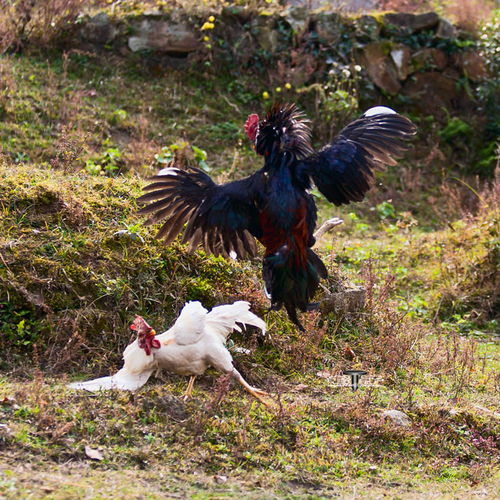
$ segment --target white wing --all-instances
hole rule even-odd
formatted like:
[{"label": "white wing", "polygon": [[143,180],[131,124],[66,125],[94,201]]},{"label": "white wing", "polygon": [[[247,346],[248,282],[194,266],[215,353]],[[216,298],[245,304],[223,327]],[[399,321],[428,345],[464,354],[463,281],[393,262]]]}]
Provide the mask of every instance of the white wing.
[{"label": "white wing", "polygon": [[205,324],[207,328],[221,336],[224,342],[233,330],[242,331],[237,323],[255,326],[262,330],[263,335],[266,331],[266,325],[264,321],[250,311],[250,304],[245,301],[238,301],[232,304],[220,306],[213,308],[211,312],[207,314]]},{"label": "white wing", "polygon": [[180,345],[187,345],[197,343],[202,336],[204,330],[206,317],[208,311],[197,301],[193,301],[185,304],[180,314],[173,327],[176,343]]}]

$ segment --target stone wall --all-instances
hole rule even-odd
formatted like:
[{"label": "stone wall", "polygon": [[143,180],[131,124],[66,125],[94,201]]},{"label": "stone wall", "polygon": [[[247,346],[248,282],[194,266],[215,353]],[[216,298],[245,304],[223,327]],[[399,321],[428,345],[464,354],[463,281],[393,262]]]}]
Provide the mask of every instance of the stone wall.
[{"label": "stone wall", "polygon": [[316,82],[328,81],[333,68],[350,71],[361,68],[362,77],[373,84],[375,91],[387,98],[398,96],[418,111],[444,118],[448,110],[473,108],[470,88],[488,77],[485,64],[476,47],[476,43],[459,32],[453,25],[433,12],[417,15],[402,13],[389,13],[373,16],[343,17],[335,12],[312,12],[303,7],[292,6],[278,13],[263,16],[242,7],[231,6],[223,9],[208,29],[201,30],[206,20],[175,11],[168,13],[152,11],[114,21],[104,12],[88,19],[80,31],[81,40],[87,49],[96,50],[105,48],[127,53],[138,53],[146,57],[162,57],[163,64],[199,64],[208,59],[229,69],[246,69],[265,73],[271,84],[289,82],[297,88]]}]

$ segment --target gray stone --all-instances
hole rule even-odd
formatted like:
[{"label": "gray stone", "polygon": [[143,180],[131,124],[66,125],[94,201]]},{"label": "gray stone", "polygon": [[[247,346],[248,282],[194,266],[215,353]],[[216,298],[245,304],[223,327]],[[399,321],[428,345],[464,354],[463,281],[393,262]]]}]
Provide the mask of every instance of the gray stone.
[{"label": "gray stone", "polygon": [[427,29],[431,29],[437,26],[440,20],[439,16],[434,12],[428,12],[430,13],[418,14],[418,15],[407,13],[389,13],[384,16],[384,24],[389,24],[410,32],[413,33]]},{"label": "gray stone", "polygon": [[336,13],[329,12],[327,13],[320,13],[315,16],[315,27],[320,42],[326,45],[339,43],[341,34],[343,21],[340,15]]},{"label": "gray stone", "polygon": [[435,35],[439,38],[446,39],[457,38],[457,31],[455,27],[448,20],[441,18],[439,22],[438,28]]},{"label": "gray stone", "polygon": [[334,10],[340,10],[344,12],[356,12],[374,10],[377,6],[377,0],[287,0],[285,4],[293,6],[307,7],[308,9],[313,10],[321,8],[326,8],[331,11]]},{"label": "gray stone", "polygon": [[381,415],[386,419],[390,420],[394,424],[397,426],[406,427],[411,425],[411,420],[404,412],[397,410],[384,410]]},{"label": "gray stone", "polygon": [[354,25],[356,29],[355,34],[357,38],[365,38],[371,40],[377,39],[380,34],[381,27],[375,17],[368,15],[363,15],[358,18],[354,21]]},{"label": "gray stone", "polygon": [[107,13],[102,12],[89,19],[89,21],[81,28],[81,35],[84,40],[94,44],[104,45],[113,41],[117,33],[117,29],[111,21]]},{"label": "gray stone", "polygon": [[366,292],[364,287],[353,287],[351,288],[347,288],[339,292],[328,295],[321,303],[320,307],[323,314],[333,312],[337,314],[343,314],[359,312],[364,308]]},{"label": "gray stone", "polygon": [[279,40],[279,33],[274,27],[274,19],[264,16],[260,16],[253,19],[251,23],[251,30],[260,48],[271,53],[273,53],[277,51]]},{"label": "gray stone", "polygon": [[309,10],[305,7],[288,7],[283,14],[284,19],[288,22],[293,29],[294,33],[299,34],[303,33],[306,29],[309,21]]},{"label": "gray stone", "polygon": [[131,36],[128,41],[129,48],[134,52],[146,49],[177,54],[186,54],[197,51],[201,48],[197,33],[183,22],[173,22],[155,19],[143,18],[135,28],[136,32],[135,36]]}]

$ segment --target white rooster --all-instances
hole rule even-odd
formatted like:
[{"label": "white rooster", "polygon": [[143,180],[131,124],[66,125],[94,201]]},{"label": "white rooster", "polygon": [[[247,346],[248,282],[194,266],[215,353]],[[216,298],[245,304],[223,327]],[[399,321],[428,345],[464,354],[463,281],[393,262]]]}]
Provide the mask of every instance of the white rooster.
[{"label": "white rooster", "polygon": [[232,330],[242,331],[238,324],[257,326],[264,334],[266,330],[265,322],[249,311],[249,302],[239,301],[232,304],[215,307],[209,312],[197,301],[186,303],[174,325],[164,333],[157,335],[154,329],[140,316],[136,316],[131,328],[137,332],[138,338],[126,348],[123,355],[124,366],[114,375],[83,382],[69,384],[69,388],[93,391],[108,389],[136,390],[144,385],[155,370],[165,369],[180,375],[189,375],[190,379],[184,398],[191,398],[194,382],[197,376],[203,374],[207,368],[211,366],[222,372],[229,374],[241,384],[247,391],[266,405],[269,404],[261,397],[269,394],[248,384],[233,365],[231,355],[225,345],[228,336]]}]

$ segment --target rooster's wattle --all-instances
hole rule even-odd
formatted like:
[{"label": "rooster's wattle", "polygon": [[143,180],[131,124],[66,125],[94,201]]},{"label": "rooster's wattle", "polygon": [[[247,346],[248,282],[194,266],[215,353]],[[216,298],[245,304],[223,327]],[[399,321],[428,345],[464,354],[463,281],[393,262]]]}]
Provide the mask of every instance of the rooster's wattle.
[{"label": "rooster's wattle", "polygon": [[263,168],[247,178],[221,185],[214,183],[210,177],[199,169],[165,168],[152,178],[139,202],[150,202],[139,211],[143,214],[152,214],[147,223],[153,223],[167,218],[157,235],[170,244],[185,226],[183,242],[189,242],[193,250],[199,243],[208,251],[218,255],[254,256],[256,252],[255,238],[265,246],[263,275],[272,310],[285,307],[291,320],[302,329],[296,310],[305,311],[315,308],[317,304],[310,304],[321,278],[327,277],[327,269],[311,248],[315,242],[313,234],[317,219],[317,212],[314,200],[308,191],[314,183],[321,193],[332,203],[339,205],[362,200],[372,184],[374,170],[377,166],[397,164],[395,160],[405,149],[404,140],[415,134],[415,127],[408,119],[385,107],[372,108],[342,130],[332,142],[318,151],[312,149],[309,122],[294,104],[277,105],[272,107],[263,120],[254,114],[249,116],[245,125],[245,131],[253,143],[256,151],[265,161]]},{"label": "rooster's wattle", "polygon": [[209,313],[198,301],[186,303],[173,327],[158,336],[151,326],[141,317],[137,316],[130,328],[137,332],[138,338],[126,348],[123,354],[124,365],[115,375],[82,382],[70,383],[69,388],[93,391],[108,389],[137,390],[145,384],[153,372],[160,369],[191,377],[185,397],[190,398],[196,376],[203,374],[207,368],[211,366],[220,371],[229,374],[235,379],[249,392],[264,403],[268,404],[263,398],[267,393],[248,384],[233,365],[232,357],[225,345],[229,333],[234,330],[241,331],[239,324],[256,326],[265,334],[266,328],[265,322],[250,311],[248,302],[238,301],[232,304],[215,307]]}]

